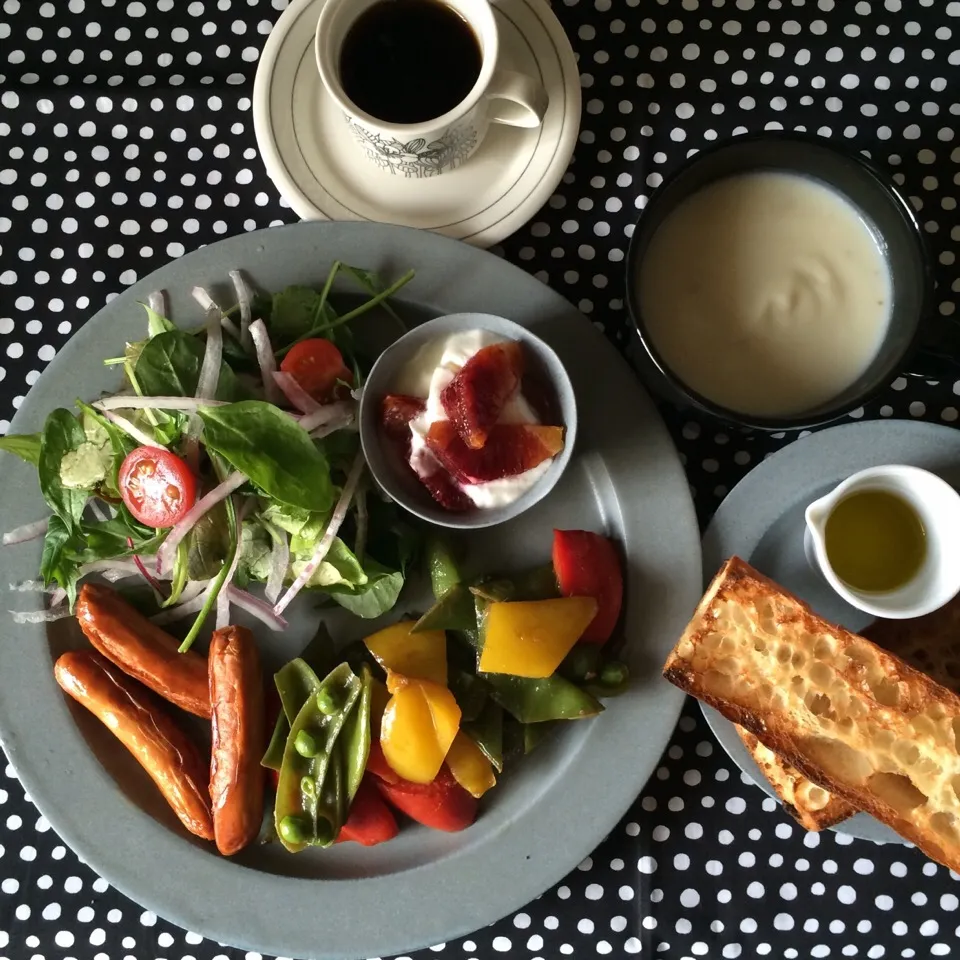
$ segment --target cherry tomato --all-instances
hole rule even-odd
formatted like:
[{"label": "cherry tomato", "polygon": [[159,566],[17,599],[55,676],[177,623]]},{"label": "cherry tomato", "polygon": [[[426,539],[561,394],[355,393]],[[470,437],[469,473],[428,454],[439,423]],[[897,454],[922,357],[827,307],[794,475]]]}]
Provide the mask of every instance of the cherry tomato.
[{"label": "cherry tomato", "polygon": [[319,338],[305,340],[293,345],[281,362],[281,371],[290,374],[309,395],[319,402],[326,402],[334,398],[338,380],[352,385],[353,381],[352,372],[345,366],[342,355],[336,346],[328,340]]},{"label": "cherry tomato", "polygon": [[165,528],[174,526],[194,504],[196,497],[196,478],[184,461],[170,451],[142,445],[126,456],[119,471],[119,485],[123,500],[129,510],[140,523],[153,528]]}]

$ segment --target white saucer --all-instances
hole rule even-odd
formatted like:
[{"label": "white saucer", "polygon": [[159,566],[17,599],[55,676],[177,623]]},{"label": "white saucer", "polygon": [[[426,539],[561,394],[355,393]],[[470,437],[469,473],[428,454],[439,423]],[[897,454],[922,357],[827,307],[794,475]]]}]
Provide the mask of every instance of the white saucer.
[{"label": "white saucer", "polygon": [[296,213],[304,219],[371,220],[428,229],[484,247],[498,243],[530,219],[549,198],[568,166],[577,138],[582,108],[578,67],[567,36],[545,0],[500,0],[495,5],[504,65],[540,78],[551,99],[541,127],[529,130],[494,124],[478,151],[462,167],[428,179],[407,178],[373,166],[350,135],[344,118],[321,84],[314,57],[313,44],[317,18],[325,0],[295,0],[280,17],[266,43],[256,75],[253,102],[254,125],[260,151],[271,179]]}]

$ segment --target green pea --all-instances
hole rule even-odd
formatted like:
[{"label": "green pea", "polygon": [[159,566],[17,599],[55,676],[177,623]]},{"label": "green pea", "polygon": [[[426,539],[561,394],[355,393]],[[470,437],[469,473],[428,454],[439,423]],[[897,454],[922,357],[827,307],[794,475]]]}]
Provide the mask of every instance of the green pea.
[{"label": "green pea", "polygon": [[301,792],[303,796],[309,799],[315,798],[316,794],[316,781],[312,776],[306,775],[301,778],[300,785]]},{"label": "green pea", "polygon": [[596,645],[577,644],[568,654],[561,665],[560,671],[562,675],[576,682],[587,679],[595,672],[599,655],[599,651]]},{"label": "green pea", "polygon": [[322,714],[329,716],[337,712],[340,707],[340,699],[330,689],[325,687],[320,690],[316,696],[317,707]]},{"label": "green pea", "polygon": [[605,686],[616,687],[625,683],[629,677],[629,670],[626,664],[618,661],[611,661],[603,666],[600,675],[600,680]]},{"label": "green pea", "polygon": [[294,748],[300,756],[309,759],[317,757],[320,753],[320,749],[314,736],[305,730],[301,729],[297,734],[294,741]]},{"label": "green pea", "polygon": [[283,840],[292,845],[297,845],[305,843],[309,841],[309,835],[306,829],[306,825],[302,818],[292,815],[287,815],[280,822],[278,829],[279,834]]}]

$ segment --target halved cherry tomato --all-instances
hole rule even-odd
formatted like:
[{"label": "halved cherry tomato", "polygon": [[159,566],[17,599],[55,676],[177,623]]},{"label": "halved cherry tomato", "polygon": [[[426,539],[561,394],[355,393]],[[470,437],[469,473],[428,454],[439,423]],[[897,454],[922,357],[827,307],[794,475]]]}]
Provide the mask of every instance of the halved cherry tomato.
[{"label": "halved cherry tomato", "polygon": [[363,778],[350,808],[348,817],[339,832],[336,842],[353,841],[365,846],[372,846],[392,839],[398,835],[398,825],[392,812],[380,795],[371,774],[366,774]]},{"label": "halved cherry tomato", "polygon": [[290,374],[309,395],[319,402],[326,402],[334,398],[338,380],[352,385],[353,381],[352,373],[345,365],[341,353],[333,343],[323,338],[311,338],[293,345],[282,361],[280,367],[282,372]]},{"label": "halved cherry tomato", "polygon": [[153,528],[173,527],[193,505],[196,498],[196,478],[184,461],[174,454],[164,449],[146,446],[134,449],[124,460],[119,471],[119,486],[124,503],[139,522]]}]

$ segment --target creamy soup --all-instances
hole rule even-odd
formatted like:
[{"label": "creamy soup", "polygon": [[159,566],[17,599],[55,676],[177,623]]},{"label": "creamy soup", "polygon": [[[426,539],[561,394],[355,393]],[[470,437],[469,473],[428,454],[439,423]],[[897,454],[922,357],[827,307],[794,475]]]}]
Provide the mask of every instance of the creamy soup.
[{"label": "creamy soup", "polygon": [[640,267],[637,298],[653,345],[673,374],[707,399],[736,412],[765,417],[788,416],[811,410],[841,393],[864,372],[878,352],[888,326],[891,298],[890,271],[872,232],[852,205],[828,188],[800,175],[765,172],[741,175],[714,182],[679,204],[656,230]]}]

